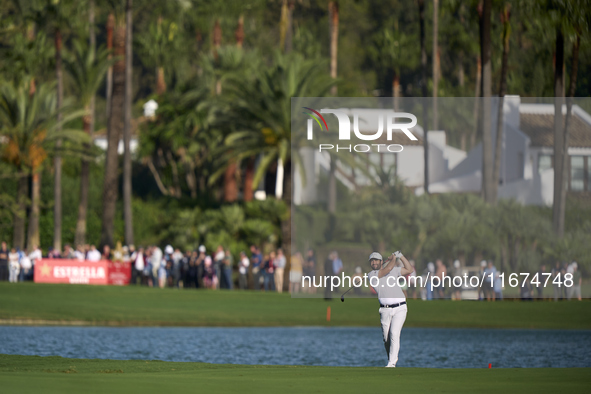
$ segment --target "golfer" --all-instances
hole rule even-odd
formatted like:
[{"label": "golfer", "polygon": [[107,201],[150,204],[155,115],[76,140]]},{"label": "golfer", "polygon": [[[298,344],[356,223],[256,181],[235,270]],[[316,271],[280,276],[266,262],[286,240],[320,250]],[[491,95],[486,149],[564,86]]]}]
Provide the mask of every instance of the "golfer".
[{"label": "golfer", "polygon": [[[380,306],[379,310],[384,343],[388,359],[388,363],[385,367],[395,367],[398,360],[398,356],[400,345],[400,333],[406,318],[407,312],[406,299],[402,290],[398,285],[398,278],[405,275],[411,274],[414,270],[410,263],[401,253],[397,251],[390,256],[384,264],[382,256],[378,253],[374,252],[369,256],[369,260],[372,270],[368,275],[371,285],[377,293]],[[403,267],[397,266],[396,262],[398,259],[403,263]]]}]

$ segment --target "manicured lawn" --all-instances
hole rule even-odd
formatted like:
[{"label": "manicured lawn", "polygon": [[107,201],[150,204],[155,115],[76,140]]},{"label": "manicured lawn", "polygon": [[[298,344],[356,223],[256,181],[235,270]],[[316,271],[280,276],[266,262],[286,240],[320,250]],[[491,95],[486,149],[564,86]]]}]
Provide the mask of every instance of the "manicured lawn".
[{"label": "manicured lawn", "polygon": [[[13,284],[0,282],[0,324],[34,324],[43,319],[47,323],[112,325],[227,326],[321,326],[325,325],[342,326],[379,326],[377,299],[348,299],[343,303],[337,298],[330,302],[320,299],[294,299],[288,294],[250,292],[206,291],[106,286],[59,285],[24,283]],[[469,301],[433,301],[409,300],[406,327],[464,327],[574,329],[591,329],[591,301],[549,302],[532,302],[506,301],[493,303]],[[326,322],[327,306],[331,306],[331,322]]]},{"label": "manicured lawn", "polygon": [[140,360],[128,361],[85,359],[69,359],[58,357],[18,356],[0,355],[0,380],[3,393],[83,393],[125,393],[136,392],[145,394],[154,393],[264,393],[269,392],[292,393],[313,393],[414,392],[487,393],[511,392],[544,393],[587,393],[591,383],[591,370],[583,368],[563,369],[542,368],[536,369],[471,369],[369,368],[282,366],[255,366],[165,362]]}]

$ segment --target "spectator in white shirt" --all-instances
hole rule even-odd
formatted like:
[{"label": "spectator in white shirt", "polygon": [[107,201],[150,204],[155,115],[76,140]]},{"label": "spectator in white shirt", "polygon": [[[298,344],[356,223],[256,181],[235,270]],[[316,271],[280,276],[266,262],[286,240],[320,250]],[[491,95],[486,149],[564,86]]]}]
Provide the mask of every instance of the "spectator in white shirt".
[{"label": "spectator in white shirt", "polygon": [[20,273],[19,280],[22,281],[28,280],[30,279],[30,275],[32,271],[32,264],[30,258],[23,252],[19,253]]},{"label": "spectator in white shirt", "polygon": [[286,259],[283,253],[282,249],[277,249],[277,256],[274,263],[275,267],[275,273],[274,271],[275,279],[275,285],[278,293],[282,293],[283,288],[284,269],[286,265]]},{"label": "spectator in white shirt", "polygon": [[29,254],[29,258],[34,267],[37,261],[42,259],[42,254],[41,250],[38,246],[34,246],[33,251]]},{"label": "spectator in white shirt", "polygon": [[83,245],[78,245],[76,250],[75,252],[75,256],[78,261],[83,261],[85,260],[85,256],[84,249]]},{"label": "spectator in white shirt", "polygon": [[140,279],[140,283],[141,285],[144,270],[145,266],[144,251],[143,247],[140,247],[137,252],[135,252],[131,255],[131,259],[133,266],[132,273],[131,284],[136,285],[138,276]]},{"label": "spectator in white shirt", "polygon": [[239,286],[241,290],[243,290],[247,289],[247,280],[248,268],[250,264],[250,260],[249,259],[244,252],[240,252],[240,258],[238,266],[239,272]]},{"label": "spectator in white shirt", "polygon": [[8,255],[9,277],[9,282],[16,283],[18,280],[19,273],[20,271],[19,256],[15,248],[14,249],[13,247]]},{"label": "spectator in white shirt", "polygon": [[152,286],[157,286],[158,272],[159,269],[161,264],[162,264],[163,254],[162,250],[157,246],[153,246],[152,249],[152,253],[150,259],[150,260],[152,267]]},{"label": "spectator in white shirt", "polygon": [[101,260],[101,253],[97,250],[95,245],[91,245],[88,253],[87,260],[92,262],[96,262]]}]

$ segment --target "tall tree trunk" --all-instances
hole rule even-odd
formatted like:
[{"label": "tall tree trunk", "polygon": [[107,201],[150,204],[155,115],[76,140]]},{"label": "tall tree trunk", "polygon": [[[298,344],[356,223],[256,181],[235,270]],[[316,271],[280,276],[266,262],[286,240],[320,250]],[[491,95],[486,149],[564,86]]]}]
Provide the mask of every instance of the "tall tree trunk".
[{"label": "tall tree trunk", "polygon": [[107,135],[107,140],[108,144],[106,154],[105,171],[103,189],[103,203],[101,237],[101,246],[108,245],[114,247],[114,223],[118,193],[118,145],[123,129],[123,117],[125,97],[125,40],[126,30],[125,25],[122,23],[116,27],[114,34],[114,55],[120,59],[113,65],[113,86],[111,102],[110,116],[108,120]]},{"label": "tall tree trunk", "polygon": [[[165,73],[164,68],[161,64],[156,67],[156,92],[159,96],[165,93],[167,88],[165,77]],[[162,15],[159,15],[157,19],[157,24],[159,31],[162,27],[163,19]]]},{"label": "tall tree trunk", "polygon": [[125,66],[125,81],[124,138],[123,184],[124,220],[125,243],[132,246],[134,243],[132,205],[132,162],[130,144],[131,139],[132,101],[132,63],[133,57],[132,48],[132,0],[127,0],[126,9]]},{"label": "tall tree trunk", "polygon": [[423,137],[424,159],[424,192],[429,195],[429,155],[428,132],[429,127],[428,124],[427,85],[427,57],[425,41],[425,4],[424,0],[418,0],[419,11],[420,33],[421,66],[421,83],[423,115]]},{"label": "tall tree trunk", "polygon": [[568,153],[569,141],[569,128],[572,117],[572,112],[573,100],[576,88],[576,84],[578,71],[578,65],[580,42],[580,34],[577,33],[576,39],[573,48],[571,68],[571,75],[567,103],[567,110],[564,129],[562,149],[562,164],[561,168],[562,174],[562,182],[560,185],[560,200],[557,208],[558,212],[558,229],[557,233],[560,237],[564,237],[565,225],[566,194],[568,189],[568,173],[569,165],[568,161],[570,157]]},{"label": "tall tree trunk", "polygon": [[238,24],[237,28],[235,32],[235,36],[236,44],[237,48],[242,49],[244,40],[244,17],[245,16],[241,15],[239,17]]},{"label": "tall tree trunk", "polygon": [[[224,187],[224,198],[223,196],[225,202],[235,202],[238,198],[238,183],[236,177],[237,168],[237,164],[235,160],[230,159],[229,163],[225,171],[223,187]],[[242,49],[244,37],[243,22],[243,16],[241,15],[238,22],[238,26],[235,32],[236,45],[238,49]],[[221,86],[219,89],[219,93],[221,93]]]},{"label": "tall tree trunk", "polygon": [[477,68],[475,90],[475,96],[473,114],[474,125],[474,129],[471,134],[470,141],[470,149],[474,148],[476,144],[476,139],[478,135],[479,129],[479,118],[480,104],[481,84],[482,74],[481,59],[478,55],[477,62]]},{"label": "tall tree trunk", "polygon": [[95,19],[94,0],[89,0],[89,43],[90,47],[93,52],[94,53],[96,46],[96,34],[94,29]]},{"label": "tall tree trunk", "polygon": [[484,200],[488,203],[493,203],[493,194],[492,190],[493,176],[493,161],[491,123],[491,97],[492,93],[491,76],[491,14],[492,0],[483,0],[482,16],[480,20],[480,39],[481,53],[482,75],[482,106],[481,111],[482,115],[481,120],[483,160],[482,163],[482,192]]},{"label": "tall tree trunk", "polygon": [[462,88],[464,87],[465,83],[465,71],[463,62],[464,58],[464,54],[461,50],[458,54],[458,85]]},{"label": "tall tree trunk", "polygon": [[284,272],[284,290],[289,291],[289,273],[291,266],[290,262],[292,253],[291,248],[292,222],[292,164],[291,159],[287,159],[284,168],[285,174],[284,178],[283,199],[287,207],[289,214],[287,218],[281,222],[282,247],[284,254],[286,257],[287,263]]},{"label": "tall tree trunk", "polygon": [[[81,161],[80,188],[80,193],[78,211],[78,215],[75,234],[75,245],[82,245],[86,243],[86,237],[88,200],[90,177],[90,164],[88,160],[84,158]],[[89,107],[85,109],[89,112],[83,118],[83,127],[85,132],[92,138],[94,131],[95,98],[94,94],[90,101]],[[94,8],[94,0],[89,0],[89,45],[94,57],[96,45],[96,36],[94,26],[95,21]],[[90,144],[85,144],[84,149],[88,152],[90,148]]]},{"label": "tall tree trunk", "polygon": [[[31,42],[35,39],[35,24],[32,22],[28,22],[27,25],[26,36],[28,41]],[[34,76],[32,76],[30,80],[29,91],[29,96],[33,96],[35,94],[36,90],[36,85]],[[23,248],[24,246],[24,240],[23,242]]]},{"label": "tall tree trunk", "polygon": [[28,194],[28,177],[21,173],[22,169],[19,169],[19,175],[17,189],[17,210],[14,215],[14,225],[13,246],[23,251],[25,244],[26,213]]},{"label": "tall tree trunk", "polygon": [[286,5],[287,14],[286,15],[286,24],[285,39],[284,52],[289,54],[292,50],[293,46],[293,20],[294,0],[285,0],[284,4]]},{"label": "tall tree trunk", "polygon": [[[61,252],[62,234],[62,187],[61,183],[62,177],[62,160],[61,155],[62,139],[56,140],[56,151],[54,159],[54,231],[53,248]],[[62,63],[61,53],[62,41],[61,32],[58,27],[55,32],[55,54],[56,68],[57,90],[57,124],[58,133],[61,129],[60,123],[62,118],[61,109],[63,98],[63,86]]]},{"label": "tall tree trunk", "polygon": [[438,96],[439,72],[439,57],[438,50],[439,52],[438,41],[438,22],[439,0],[433,0],[433,49],[432,57],[433,69],[433,90],[432,94],[433,98],[433,130],[438,130],[438,104],[437,100]]},{"label": "tall tree trunk", "polygon": [[190,195],[193,199],[197,198],[197,181],[194,170],[194,165],[190,162],[186,160],[185,161],[185,162],[186,181],[190,191]]},{"label": "tall tree trunk", "polygon": [[496,204],[497,200],[500,175],[500,166],[502,154],[504,122],[503,117],[504,96],[506,93],[506,81],[508,69],[508,56],[509,48],[510,26],[509,22],[510,12],[509,5],[507,4],[502,14],[503,32],[503,48],[501,72],[499,87],[499,98],[497,112],[497,124],[495,150],[492,195],[492,200],[493,204]]},{"label": "tall tree trunk", "polygon": [[[338,39],[339,17],[339,7],[337,1],[330,1],[328,5],[329,17],[330,55],[330,75],[333,79],[337,79],[338,51]],[[329,215],[330,214],[332,218],[336,213],[337,201],[337,182],[336,177],[337,159],[337,155],[330,155],[330,167],[328,187],[328,200],[327,202]],[[331,87],[331,93],[333,96],[337,96],[338,90],[336,86]],[[331,225],[330,234],[333,233],[332,223]],[[334,224],[334,219],[330,221]]]},{"label": "tall tree trunk", "polygon": [[[78,216],[75,235],[75,246],[85,244],[86,236],[86,226],[90,177],[90,168],[89,161],[83,158],[81,161],[80,188],[80,194],[78,210]],[[86,110],[90,112],[83,117],[83,125],[84,131],[90,135],[92,135],[91,126],[91,122],[92,114],[87,106]],[[85,150],[89,150],[90,146],[85,144]]]},{"label": "tall tree trunk", "polygon": [[255,170],[255,157],[250,157],[252,158],[247,159],[245,175],[244,190],[244,201],[249,202],[247,201],[252,201],[254,192],[253,183],[254,176]]},{"label": "tall tree trunk", "polygon": [[[106,110],[107,122],[109,122],[110,117],[111,103],[113,88],[113,66],[109,66],[107,71],[106,86]],[[109,51],[108,59],[110,60],[112,57],[111,51],[113,48],[113,35],[115,24],[115,17],[113,13],[109,13],[106,26],[106,44]]]},{"label": "tall tree trunk", "polygon": [[181,199],[182,194],[182,190],[180,184],[180,179],[178,169],[178,165],[171,152],[167,150],[165,162],[169,163],[172,172],[173,178],[173,185],[171,188],[171,195]]},{"label": "tall tree trunk", "polygon": [[165,93],[167,88],[165,77],[164,68],[162,67],[157,67],[157,81],[156,92],[159,96]]},{"label": "tall tree trunk", "polygon": [[393,71],[394,73],[392,81],[392,85],[393,107],[395,112],[397,112],[399,108],[400,87],[400,83],[399,74],[395,68]]},{"label": "tall tree trunk", "polygon": [[[218,18],[216,19],[214,24],[213,33],[213,54],[216,65],[216,67],[218,66],[219,54],[219,50],[221,46],[222,38],[222,32],[220,23]],[[221,79],[218,78],[216,81],[215,90],[216,95],[221,95],[222,91],[222,86]]]},{"label": "tall tree trunk", "polygon": [[31,204],[31,208],[29,218],[27,241],[27,250],[29,253],[33,251],[35,247],[40,246],[39,225],[39,220],[40,186],[40,169],[32,169]]},{"label": "tall tree trunk", "polygon": [[[337,1],[330,1],[328,5],[329,15],[329,25],[330,47],[330,74],[333,79],[337,79],[338,51],[338,39],[339,17],[339,9]],[[334,97],[338,94],[338,90],[336,85],[331,88],[331,93]]]},{"label": "tall tree trunk", "polygon": [[564,55],[564,36],[561,28],[557,28],[556,35],[556,47],[554,73],[554,92],[555,98],[554,102],[555,106],[554,123],[554,181],[553,204],[553,227],[555,232],[559,237],[563,236],[564,230],[564,218],[560,214],[561,199],[562,195],[561,189],[564,182],[562,169],[564,148],[563,121],[562,108],[564,104],[564,77],[563,73]]},{"label": "tall tree trunk", "polygon": [[337,161],[336,154],[332,154],[334,155],[330,155],[329,183],[328,184],[328,211],[331,215],[336,213],[337,197],[337,183],[336,179]]},{"label": "tall tree trunk", "polygon": [[237,165],[235,160],[230,159],[230,161],[225,171],[224,178],[224,202],[236,202],[238,195],[237,182],[236,177]]}]

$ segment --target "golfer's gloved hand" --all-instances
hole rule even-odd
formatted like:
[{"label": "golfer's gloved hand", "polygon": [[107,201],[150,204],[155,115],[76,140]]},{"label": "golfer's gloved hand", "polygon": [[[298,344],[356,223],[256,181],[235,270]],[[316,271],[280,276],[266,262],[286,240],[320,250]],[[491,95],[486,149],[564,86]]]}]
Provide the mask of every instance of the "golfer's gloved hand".
[{"label": "golfer's gloved hand", "polygon": [[396,251],[394,254],[396,258],[401,258],[403,256],[401,252],[400,251]]}]

